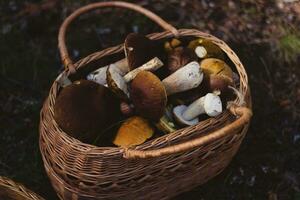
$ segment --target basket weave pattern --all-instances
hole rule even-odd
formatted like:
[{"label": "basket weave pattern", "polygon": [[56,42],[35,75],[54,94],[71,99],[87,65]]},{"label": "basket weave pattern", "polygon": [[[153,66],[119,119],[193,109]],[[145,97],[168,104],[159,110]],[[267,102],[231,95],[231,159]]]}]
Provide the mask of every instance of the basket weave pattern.
[{"label": "basket weave pattern", "polygon": [[[59,36],[59,46],[63,62],[66,67],[65,73],[73,73],[80,68],[84,67],[91,62],[123,51],[123,44],[97,52],[86,57],[73,64],[68,55],[65,45],[65,36],[66,28],[73,19],[83,13],[96,8],[110,6],[124,7],[135,10],[149,17],[168,31],[153,33],[147,36],[154,40],[164,39],[176,36],[181,37],[191,36],[205,38],[217,45],[227,54],[234,64],[240,77],[240,85],[239,92],[245,97],[247,107],[231,106],[229,110],[224,111],[220,116],[203,121],[196,125],[179,130],[152,140],[133,148],[127,149],[112,147],[98,147],[83,143],[69,136],[60,129],[54,118],[54,107],[56,98],[60,88],[58,83],[54,82],[41,112],[40,129],[40,147],[46,171],[56,191],[61,199],[87,200],[98,199],[168,199],[178,194],[204,183],[218,174],[227,166],[237,151],[247,131],[252,110],[246,108],[251,106],[251,99],[248,87],[248,79],[244,68],[236,54],[221,40],[213,36],[194,29],[176,29],[149,11],[132,4],[121,2],[101,2],[86,6],[74,12],[63,24]],[[235,104],[240,105],[242,101],[236,98]]]},{"label": "basket weave pattern", "polygon": [[[26,188],[22,185],[15,182],[5,177],[1,177],[0,175],[0,199],[3,200],[7,200],[8,197],[11,200],[44,200],[44,199]],[[1,199],[4,198],[6,199]]]}]

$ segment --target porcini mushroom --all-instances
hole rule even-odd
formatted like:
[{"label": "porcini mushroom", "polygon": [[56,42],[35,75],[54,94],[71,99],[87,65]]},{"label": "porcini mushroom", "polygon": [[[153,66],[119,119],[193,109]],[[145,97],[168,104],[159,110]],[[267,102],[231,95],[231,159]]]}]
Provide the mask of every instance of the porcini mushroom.
[{"label": "porcini mushroom", "polygon": [[154,130],[146,119],[143,118],[138,116],[135,116],[128,119],[121,125],[113,142],[115,145],[128,148],[134,146],[139,145],[143,143],[148,139],[152,137],[154,133]]},{"label": "porcini mushroom", "polygon": [[222,103],[220,98],[217,94],[211,93],[209,93],[204,96],[198,99],[188,106],[182,105],[176,106],[173,110],[173,111],[175,118],[179,123],[187,125],[194,125],[198,123],[198,119],[197,116],[198,116],[205,113],[210,117],[214,117],[222,113]]},{"label": "porcini mushroom", "polygon": [[168,62],[167,66],[170,72],[171,73],[175,72],[175,71],[189,63],[193,61],[197,61],[197,59],[194,53],[191,49],[181,47],[177,47],[169,52],[168,57]]},{"label": "porcini mushroom", "polygon": [[208,58],[203,60],[202,60],[200,64],[201,69],[203,70],[204,74],[210,75],[212,74],[216,75],[217,74],[221,74],[228,77],[232,79],[233,75],[232,69],[222,60],[214,58]]},{"label": "porcini mushroom", "polygon": [[207,116],[214,117],[218,115],[222,112],[222,103],[220,98],[217,94],[213,93],[209,93],[195,101],[187,107],[187,108],[183,113],[183,115],[182,115],[184,119],[189,120],[193,119],[201,114],[207,113],[205,114],[209,115]]},{"label": "porcini mushroom", "polygon": [[203,74],[201,69],[198,63],[194,61],[189,63],[183,67],[179,69],[172,74],[165,78],[162,82],[166,89],[167,94],[169,95],[184,91],[189,90],[198,86],[199,86],[203,79]]},{"label": "porcini mushroom", "polygon": [[206,39],[200,38],[193,40],[189,43],[188,48],[189,48],[195,51],[196,55],[200,58],[209,58],[213,57],[215,58],[224,59],[225,55],[221,48],[212,42]]},{"label": "porcini mushroom", "polygon": [[167,97],[164,85],[162,83],[157,76],[155,76],[152,72],[144,71],[140,71],[137,75],[131,82],[130,96],[133,104],[138,115],[142,116],[153,121],[157,121],[161,118],[164,113],[167,101]]},{"label": "porcini mushroom", "polygon": [[107,82],[106,72],[108,68],[108,67],[116,69],[118,69],[120,75],[124,76],[129,70],[128,64],[126,59],[125,58],[123,59],[118,61],[114,63],[100,68],[94,71],[87,75],[87,80],[90,80],[96,82],[101,85],[106,86]]},{"label": "porcini mushroom", "polygon": [[134,79],[137,74],[142,71],[150,71],[152,72],[158,69],[163,66],[163,64],[161,60],[158,58],[156,57],[139,67],[129,72],[124,76],[124,80],[127,82],[129,82],[133,79]]},{"label": "porcini mushroom", "polygon": [[155,57],[161,57],[163,54],[163,48],[158,41],[151,40],[143,35],[136,33],[132,33],[127,36],[125,40],[124,45],[125,54],[127,58],[129,68],[132,70],[143,65],[145,63]]},{"label": "porcini mushroom", "polygon": [[230,86],[234,86],[233,77],[233,73],[230,67],[223,61],[218,59],[212,58],[208,58],[201,61],[200,66],[203,71],[205,76],[204,77],[206,84],[210,92],[212,92],[218,89],[221,93],[221,97],[227,99],[232,93],[232,91],[227,87]]},{"label": "porcini mushroom", "polygon": [[71,136],[85,142],[91,143],[101,132],[117,120],[121,115],[118,107],[119,101],[113,95],[111,91],[107,88],[94,82],[86,80],[79,80],[61,90],[55,101],[54,110],[54,117],[60,128]]},{"label": "porcini mushroom", "polygon": [[124,79],[121,75],[119,70],[116,68],[108,67],[106,73],[108,87],[120,98],[124,100],[128,99],[129,97],[129,92],[127,86],[127,84]]}]

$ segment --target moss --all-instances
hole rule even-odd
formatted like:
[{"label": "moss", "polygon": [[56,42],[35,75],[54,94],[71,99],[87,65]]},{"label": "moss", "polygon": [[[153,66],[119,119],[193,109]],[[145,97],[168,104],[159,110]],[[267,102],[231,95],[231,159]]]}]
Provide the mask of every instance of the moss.
[{"label": "moss", "polygon": [[280,38],[278,43],[279,51],[279,58],[282,60],[290,63],[291,62],[295,62],[300,54],[300,35],[296,33],[288,33],[281,38]]}]

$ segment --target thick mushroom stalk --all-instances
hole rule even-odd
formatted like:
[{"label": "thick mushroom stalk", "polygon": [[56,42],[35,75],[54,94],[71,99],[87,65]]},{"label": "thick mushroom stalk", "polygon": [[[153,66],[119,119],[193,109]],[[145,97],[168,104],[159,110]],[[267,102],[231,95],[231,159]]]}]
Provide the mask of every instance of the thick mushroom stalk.
[{"label": "thick mushroom stalk", "polygon": [[221,100],[219,96],[213,93],[209,93],[195,101],[190,105],[187,108],[183,113],[182,116],[185,120],[191,120],[202,114],[206,113],[208,116],[213,117],[214,117],[222,113],[222,104]]},{"label": "thick mushroom stalk", "polygon": [[198,86],[199,86],[203,79],[203,74],[201,69],[198,63],[194,61],[189,63],[183,67],[179,69],[169,76],[162,81],[165,87],[167,94],[168,95],[169,95],[184,91],[189,90]]},{"label": "thick mushroom stalk", "polygon": [[151,71],[151,72],[155,71],[161,67],[163,66],[163,62],[158,58],[156,57],[139,67],[129,72],[124,76],[124,80],[127,82],[129,82],[134,79],[139,72],[144,71]]},{"label": "thick mushroom stalk", "polygon": [[123,59],[118,61],[114,63],[100,68],[94,71],[87,75],[87,80],[90,80],[95,82],[101,85],[105,86],[107,83],[106,70],[107,72],[108,67],[115,69],[116,69],[119,71],[120,75],[124,76],[129,70],[128,64],[126,58]]}]

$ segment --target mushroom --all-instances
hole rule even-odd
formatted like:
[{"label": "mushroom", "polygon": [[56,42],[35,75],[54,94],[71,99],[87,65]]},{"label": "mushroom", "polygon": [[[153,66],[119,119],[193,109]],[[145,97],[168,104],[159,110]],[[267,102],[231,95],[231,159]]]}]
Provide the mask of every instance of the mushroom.
[{"label": "mushroom", "polygon": [[121,75],[119,70],[116,68],[108,67],[106,73],[108,87],[120,98],[124,100],[127,100],[129,97],[129,92],[127,86],[127,84],[124,79]]},{"label": "mushroom", "polygon": [[100,68],[92,72],[87,76],[87,80],[90,80],[98,83],[98,84],[106,86],[107,82],[106,72],[108,68],[109,67],[113,68],[118,69],[120,74],[123,76],[129,71],[127,60],[125,58],[123,59],[118,61],[114,63]]},{"label": "mushroom", "polygon": [[212,74],[217,75],[215,74],[221,75],[219,74],[226,76],[231,79],[232,79],[233,75],[232,69],[222,60],[214,58],[208,58],[203,60],[202,60],[200,64],[201,69],[203,70],[204,74],[210,75]]},{"label": "mushroom", "polygon": [[138,115],[142,116],[153,121],[157,121],[161,118],[164,113],[167,101],[167,97],[164,85],[162,83],[157,76],[155,76],[152,72],[144,71],[140,71],[137,75],[132,81],[130,87],[131,85],[130,95],[132,102]]},{"label": "mushroom", "polygon": [[222,113],[222,103],[220,98],[217,94],[213,93],[209,93],[204,96],[198,99],[188,106],[182,105],[176,106],[173,111],[175,118],[179,123],[187,125],[194,125],[198,123],[198,120],[197,116],[198,116],[205,113],[210,117],[214,117]]},{"label": "mushroom", "polygon": [[198,86],[199,86],[203,79],[203,74],[201,69],[198,63],[194,61],[189,63],[172,74],[163,80],[162,82],[166,89],[167,94],[169,95],[184,91],[189,90]]},{"label": "mushroom", "polygon": [[135,116],[128,119],[123,123],[119,129],[113,142],[115,145],[127,148],[130,147],[142,144],[143,143],[148,139],[152,137],[154,133],[154,129],[152,128],[147,120],[143,118],[138,116]]},{"label": "mushroom", "polygon": [[164,54],[163,53],[163,47],[160,47],[160,43],[156,41],[151,40],[143,35],[136,33],[132,33],[127,36],[125,40],[124,45],[125,54],[127,58],[129,68],[132,70],[143,65],[143,64],[147,62],[151,59],[155,57],[159,57]]},{"label": "mushroom", "polygon": [[220,97],[215,93],[209,93],[195,101],[191,104],[188,107],[184,112],[182,116],[183,116],[184,119],[189,120],[193,119],[201,114],[207,113],[205,114],[209,115],[207,116],[214,117],[222,113],[222,103]]},{"label": "mushroom", "polygon": [[175,71],[189,63],[193,61],[197,61],[197,58],[194,53],[191,49],[181,47],[177,47],[169,52],[168,57],[168,64],[167,66],[170,72],[171,73],[175,72]]},{"label": "mushroom", "polygon": [[85,142],[91,143],[102,131],[118,120],[121,115],[118,107],[119,101],[113,95],[111,91],[107,88],[94,82],[86,80],[79,80],[61,90],[56,99],[54,107],[54,116],[55,120],[61,129],[71,136]]},{"label": "mushroom", "polygon": [[163,64],[161,60],[158,58],[156,57],[139,67],[129,72],[124,76],[124,80],[127,82],[129,82],[133,79],[134,79],[137,74],[142,71],[150,71],[152,72],[158,69],[163,66]]},{"label": "mushroom", "polygon": [[181,41],[175,38],[174,37],[171,41],[167,41],[164,43],[164,47],[165,51],[169,53],[170,52],[177,47],[181,45]]},{"label": "mushroom", "polygon": [[188,48],[192,49],[196,54],[199,58],[211,58],[211,57],[223,59],[225,58],[225,55],[221,48],[210,41],[206,39],[200,38],[193,40],[189,43]]},{"label": "mushroom", "polygon": [[221,97],[226,99],[232,95],[232,91],[227,87],[230,86],[234,86],[233,75],[233,73],[230,67],[223,61],[218,59],[212,58],[208,58],[201,61],[200,66],[204,73],[205,77],[204,77],[207,87],[211,93],[212,92],[218,89],[221,93]]}]

